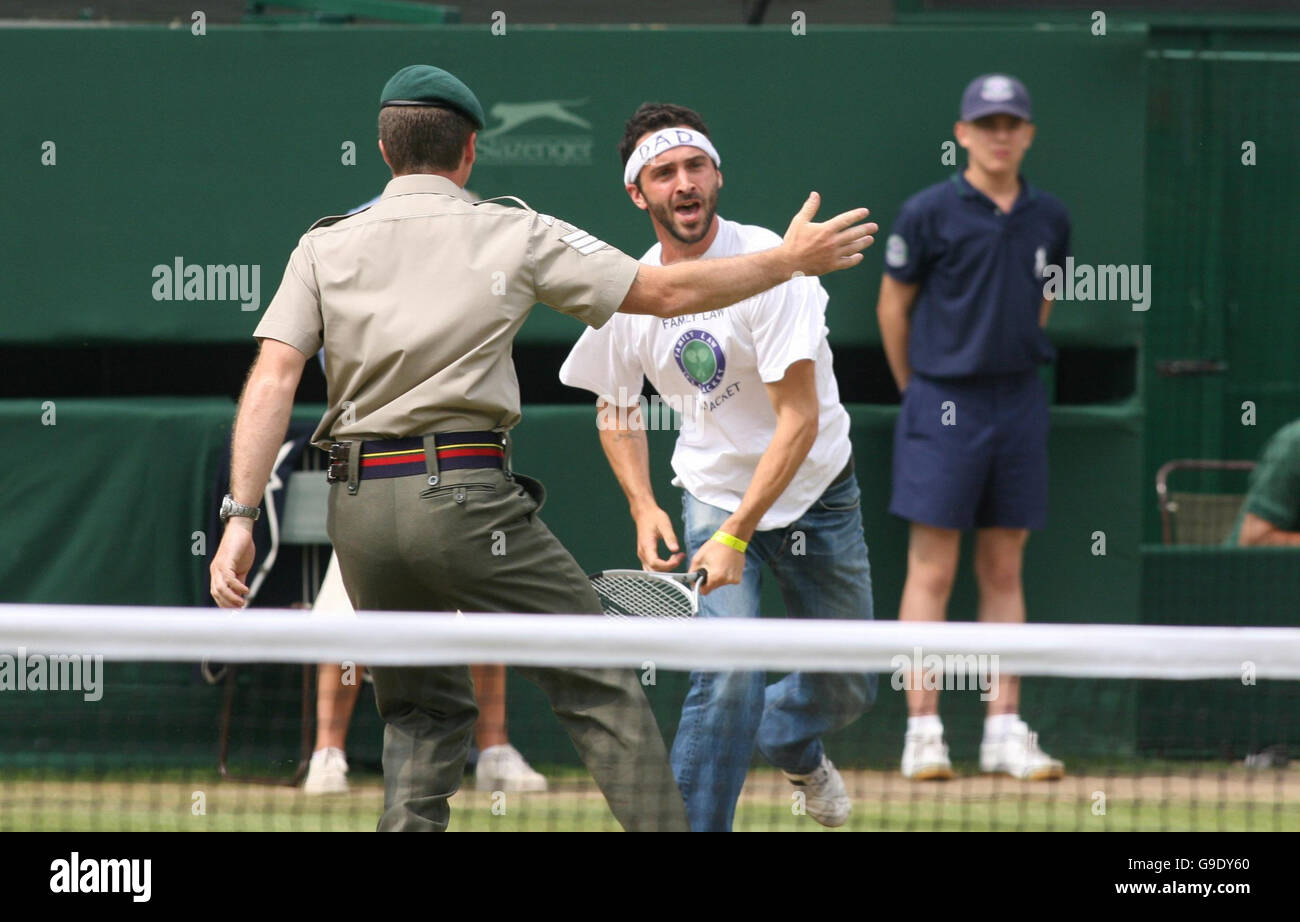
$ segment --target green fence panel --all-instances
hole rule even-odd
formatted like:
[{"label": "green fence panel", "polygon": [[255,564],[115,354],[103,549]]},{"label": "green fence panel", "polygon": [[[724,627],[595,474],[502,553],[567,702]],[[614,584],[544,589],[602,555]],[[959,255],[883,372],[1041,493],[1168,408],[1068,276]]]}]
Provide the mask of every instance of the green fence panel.
[{"label": "green fence panel", "polygon": [[[1300,625],[1300,551],[1289,548],[1216,548],[1144,546],[1141,599],[1144,624],[1199,626],[1240,625],[1293,628]],[[1241,676],[1220,681],[1144,682],[1139,692],[1139,744],[1143,752],[1163,756],[1237,760],[1271,746],[1295,746],[1293,718],[1298,704],[1294,681],[1261,680],[1252,675],[1250,662],[1241,663]]]},{"label": "green fence panel", "polygon": [[[1293,344],[1300,338],[1300,320],[1291,299],[1294,242],[1300,234],[1300,214],[1282,203],[1293,202],[1300,190],[1294,165],[1300,157],[1300,53],[1256,50],[1164,48],[1151,56],[1147,195],[1148,243],[1155,295],[1148,313],[1144,365],[1148,418],[1143,482],[1144,534],[1149,541],[1159,540],[1160,530],[1153,480],[1159,465],[1175,458],[1254,459],[1275,430],[1300,416],[1300,364]],[[1210,476],[1199,481],[1183,476],[1184,485],[1196,491],[1235,491],[1240,487]],[[1215,370],[1169,376],[1167,363],[1181,360],[1218,363]],[[1222,37],[1211,35],[1205,41],[1219,46]]]},{"label": "green fence panel", "polygon": [[[32,471],[16,493],[13,525],[34,540],[9,549],[0,594],[4,601],[200,605],[207,603],[205,560],[192,554],[192,532],[207,527],[207,499],[233,408],[224,401],[140,400],[59,402],[57,424],[42,430],[35,401],[3,405],[0,422],[11,441],[44,437],[49,459],[69,458],[63,477]],[[1128,405],[1104,408],[1054,408],[1052,432],[1052,512],[1049,527],[1030,542],[1026,563],[1026,589],[1032,621],[1131,622],[1138,620],[1138,511],[1130,485],[1139,465],[1141,414]],[[543,518],[587,570],[636,565],[632,525],[621,493],[599,448],[592,406],[528,406],[516,434],[515,467],[543,480],[550,492]],[[45,740],[42,750],[74,759],[78,720],[119,721],[138,750],[86,753],[100,759],[136,758],[156,743],[169,759],[205,762],[220,703],[218,691],[198,684],[191,666],[109,664],[111,693],[92,715],[75,716],[78,702],[60,700],[68,718],[50,722],[39,700],[30,706],[30,729],[16,710],[6,722],[11,732]],[[906,525],[887,513],[895,407],[850,406],[877,618],[895,618],[906,568]],[[1063,754],[1115,749],[1114,725],[1129,719],[1122,684],[1029,680],[1024,711]],[[250,669],[246,687],[280,689],[276,709],[250,707],[246,734],[260,722],[277,721],[238,744],[241,757],[283,760],[294,753],[296,669],[269,677]],[[535,688],[511,680],[511,727],[530,757],[547,764],[573,761],[573,752]],[[878,705],[869,720],[890,732],[863,732],[862,726],[839,733],[834,741],[848,763],[886,764],[894,759],[903,720],[902,697],[884,677]],[[952,743],[957,758],[972,758],[978,741],[980,701],[974,693],[952,695],[945,709],[953,724]],[[655,487],[664,509],[679,519],[679,491],[669,485],[672,432],[655,432],[650,442]],[[685,686],[684,676],[661,673],[650,694],[666,732],[673,732]],[[954,620],[972,620],[977,614],[969,542],[949,613]],[[354,729],[358,758],[368,759],[378,726],[368,710]],[[149,717],[143,703],[152,687],[174,711]],[[1108,720],[1102,726],[1073,719],[1088,708],[1101,706]],[[780,596],[767,580],[764,613],[781,614]],[[321,408],[309,406],[297,409],[295,419],[313,420]],[[1096,553],[1098,532],[1105,534],[1105,554]],[[1104,739],[1094,738],[1095,727],[1106,726]]]},{"label": "green fence panel", "polygon": [[8,444],[22,447],[9,475],[5,520],[16,538],[0,547],[0,600],[11,602],[180,605],[198,605],[206,602],[206,559],[210,511],[208,499],[220,450],[232,421],[233,405],[222,399],[151,398],[123,400],[0,401],[0,429]]}]

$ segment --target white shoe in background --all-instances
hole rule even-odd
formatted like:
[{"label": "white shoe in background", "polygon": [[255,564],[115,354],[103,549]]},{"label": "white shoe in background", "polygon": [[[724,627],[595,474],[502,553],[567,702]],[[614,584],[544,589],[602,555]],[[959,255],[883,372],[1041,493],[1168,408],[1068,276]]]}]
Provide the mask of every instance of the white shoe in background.
[{"label": "white shoe in background", "polygon": [[1031,731],[1025,722],[1017,720],[1008,732],[1000,738],[992,739],[985,738],[980,747],[980,759],[981,771],[988,773],[1004,773],[1023,780],[1054,780],[1063,777],[1065,773],[1063,762],[1050,757],[1037,746],[1037,734]]},{"label": "white shoe in background", "polygon": [[304,794],[317,795],[347,793],[349,789],[347,778],[348,766],[344,752],[337,748],[324,748],[312,754],[306,779],[303,786]]},{"label": "white shoe in background", "polygon": [[504,744],[486,748],[480,752],[475,772],[475,786],[479,790],[514,792],[545,792],[548,786],[546,778],[531,767],[524,758],[512,745]]},{"label": "white shoe in background", "polygon": [[905,743],[901,769],[904,777],[914,780],[948,780],[954,777],[947,746],[941,733],[927,733],[914,732],[905,734]]}]

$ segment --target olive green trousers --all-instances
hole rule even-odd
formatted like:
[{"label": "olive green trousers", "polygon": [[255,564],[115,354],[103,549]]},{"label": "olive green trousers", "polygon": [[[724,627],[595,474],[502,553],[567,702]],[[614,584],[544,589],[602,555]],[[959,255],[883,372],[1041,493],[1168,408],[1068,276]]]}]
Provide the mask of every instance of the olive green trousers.
[{"label": "olive green trousers", "polygon": [[[536,480],[496,469],[444,471],[435,477],[413,476],[369,479],[331,486],[328,527],[351,602],[358,611],[439,611],[545,613],[599,613],[600,603],[580,566],[538,517],[545,491]],[[515,667],[518,672],[541,687],[621,825],[627,830],[687,831],[689,826],[660,731],[634,671],[621,669]],[[377,704],[386,725],[383,758],[386,794],[379,831],[443,831],[451,819],[448,800],[459,788],[478,712],[468,665],[371,668]]]}]

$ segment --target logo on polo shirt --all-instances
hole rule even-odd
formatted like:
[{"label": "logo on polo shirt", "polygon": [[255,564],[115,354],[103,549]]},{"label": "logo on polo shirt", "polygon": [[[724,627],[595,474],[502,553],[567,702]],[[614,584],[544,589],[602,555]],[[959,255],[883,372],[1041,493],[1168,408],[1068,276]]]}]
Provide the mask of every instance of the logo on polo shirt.
[{"label": "logo on polo shirt", "polygon": [[1035,259],[1034,274],[1040,278],[1044,277],[1046,269],[1046,246],[1039,246],[1035,252]]},{"label": "logo on polo shirt", "polygon": [[674,356],[676,363],[688,380],[700,387],[702,393],[708,393],[718,386],[725,375],[725,356],[716,339],[705,330],[689,330],[680,337],[674,348]]},{"label": "logo on polo shirt", "polygon": [[890,267],[899,268],[906,266],[908,259],[908,249],[906,241],[897,233],[890,235],[887,241],[886,248],[885,261]]}]

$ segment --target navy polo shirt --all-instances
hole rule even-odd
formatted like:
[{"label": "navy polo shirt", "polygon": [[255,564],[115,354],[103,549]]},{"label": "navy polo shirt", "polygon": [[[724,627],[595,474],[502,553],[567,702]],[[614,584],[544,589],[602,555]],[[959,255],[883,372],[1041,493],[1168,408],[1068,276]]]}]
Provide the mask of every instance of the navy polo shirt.
[{"label": "navy polo shirt", "polygon": [[921,285],[911,313],[908,354],[911,369],[928,377],[944,378],[1024,372],[1055,359],[1055,350],[1038,324],[1046,265],[1064,266],[1069,251],[1070,231],[1068,211],[1058,198],[1021,180],[1021,191],[1010,213],[1004,214],[960,173],[918,193],[905,202],[886,242],[885,270],[900,282]]}]

